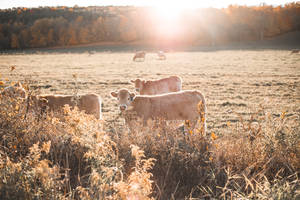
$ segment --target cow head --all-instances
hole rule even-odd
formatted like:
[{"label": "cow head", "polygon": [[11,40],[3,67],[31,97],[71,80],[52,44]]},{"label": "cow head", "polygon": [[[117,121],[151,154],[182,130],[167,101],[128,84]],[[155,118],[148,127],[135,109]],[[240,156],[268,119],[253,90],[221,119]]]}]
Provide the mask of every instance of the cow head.
[{"label": "cow head", "polygon": [[4,89],[1,94],[5,96],[13,97],[18,98],[26,98],[26,91],[20,82],[17,83],[12,86],[9,86],[5,88]]},{"label": "cow head", "polygon": [[126,89],[122,89],[117,92],[111,92],[111,96],[115,98],[117,98],[119,107],[121,111],[123,111],[127,109],[131,104],[134,99],[135,95],[135,93],[131,93]]},{"label": "cow head", "polygon": [[145,83],[145,80],[137,79],[135,80],[131,80],[131,83],[134,83],[136,92],[140,92],[143,88]]}]

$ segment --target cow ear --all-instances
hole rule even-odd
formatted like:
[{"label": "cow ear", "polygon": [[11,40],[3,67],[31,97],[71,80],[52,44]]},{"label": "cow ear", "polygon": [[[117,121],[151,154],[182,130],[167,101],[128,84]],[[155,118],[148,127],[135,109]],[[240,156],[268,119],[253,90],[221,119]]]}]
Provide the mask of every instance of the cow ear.
[{"label": "cow ear", "polygon": [[118,94],[115,92],[111,92],[111,96],[116,98]]},{"label": "cow ear", "polygon": [[135,80],[130,80],[131,83],[135,83]]},{"label": "cow ear", "polygon": [[16,82],[18,83],[14,84],[14,88],[15,87],[23,88],[22,84],[20,82]]},{"label": "cow ear", "polygon": [[135,96],[135,93],[130,93],[131,102],[134,98]]}]

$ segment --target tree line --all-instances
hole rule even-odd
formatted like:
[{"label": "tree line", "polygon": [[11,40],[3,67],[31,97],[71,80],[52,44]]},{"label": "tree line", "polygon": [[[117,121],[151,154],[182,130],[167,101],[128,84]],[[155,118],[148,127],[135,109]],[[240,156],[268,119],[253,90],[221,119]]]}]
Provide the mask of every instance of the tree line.
[{"label": "tree line", "polygon": [[292,31],[300,30],[300,3],[289,3],[283,6],[279,6],[275,7],[263,4],[252,7],[232,5],[227,8],[220,9],[210,8],[204,8],[191,11],[183,12],[176,21],[168,22],[155,12],[155,8],[145,7],[119,6],[63,7],[16,8],[0,10],[0,49],[21,49],[43,47],[68,46],[105,42],[132,43],[136,42],[169,45],[209,45],[226,44],[234,42],[261,40],[283,34]]}]

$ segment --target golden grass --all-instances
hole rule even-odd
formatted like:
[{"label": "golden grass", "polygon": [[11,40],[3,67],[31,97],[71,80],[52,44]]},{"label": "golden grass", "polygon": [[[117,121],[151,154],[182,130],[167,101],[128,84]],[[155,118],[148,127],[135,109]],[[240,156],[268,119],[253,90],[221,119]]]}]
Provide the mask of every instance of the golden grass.
[{"label": "golden grass", "polygon": [[[150,178],[151,174],[147,171],[152,168],[152,159],[145,159],[141,150],[137,150],[139,147],[133,147],[134,155],[136,159],[136,165],[128,179],[123,178],[123,168],[118,153],[118,149],[107,133],[102,130],[104,124],[93,117],[80,112],[76,109],[72,110],[66,105],[62,116],[58,118],[53,117],[50,113],[41,115],[39,112],[28,111],[27,105],[32,103],[16,98],[0,95],[0,142],[1,146],[0,153],[1,158],[0,169],[0,199],[7,199],[117,199],[123,197],[126,192],[132,185],[136,185],[140,188],[146,188],[137,194],[140,197],[147,197],[151,192],[151,183]],[[144,182],[140,183],[140,179],[134,179],[137,175],[144,176]],[[129,193],[135,195],[135,192]]]},{"label": "golden grass", "polygon": [[[92,116],[85,115],[76,109],[71,110],[67,105],[60,120],[49,115],[41,116],[37,113],[27,113],[26,104],[22,99],[13,99],[2,95],[0,99],[0,124],[1,160],[0,167],[1,175],[0,194],[2,199],[45,199],[49,198],[60,199],[149,199],[216,198],[295,199],[299,197],[300,143],[299,127],[293,125],[298,119],[288,119],[283,112],[279,117],[274,117],[261,109],[255,116],[261,116],[259,121],[246,123],[242,120],[237,128],[227,127],[232,130],[232,135],[218,137],[214,133],[204,136],[196,132],[184,134],[177,126],[161,121],[149,121],[146,127],[137,122],[135,131],[130,132],[123,126],[119,126],[115,123],[98,121]],[[103,131],[103,125],[110,126],[111,132]]]},{"label": "golden grass", "polygon": [[[184,79],[186,89],[199,89],[205,93],[208,101],[208,131],[206,136],[192,132],[184,135],[177,125],[160,121],[149,121],[146,127],[141,126],[138,119],[134,131],[130,131],[123,121],[123,117],[117,115],[116,106],[108,96],[110,91],[118,87],[124,87],[126,80],[117,74],[113,75],[118,68],[122,68],[120,74],[131,67],[134,72],[128,79],[144,73],[158,73],[156,67],[141,68],[140,63],[125,63],[125,57],[131,58],[130,54],[120,54],[114,62],[115,54],[104,54],[80,67],[81,59],[76,64],[60,68],[56,76],[46,68],[42,69],[35,64],[34,58],[44,60],[40,55],[33,55],[33,68],[40,76],[27,72],[30,63],[21,64],[17,63],[14,71],[4,70],[0,79],[5,87],[11,81],[5,77],[18,81],[24,73],[27,77],[28,88],[32,94],[43,92],[57,92],[49,90],[62,88],[63,93],[71,93],[97,91],[104,98],[104,121],[98,121],[92,117],[65,107],[65,111],[59,119],[48,114],[41,116],[37,113],[28,113],[26,107],[29,103],[21,99],[7,98],[0,97],[0,143],[1,147],[0,178],[0,199],[170,199],[296,199],[300,198],[300,161],[299,100],[297,92],[299,86],[297,66],[293,63],[296,57],[289,58],[282,52],[266,52],[266,56],[256,52],[245,52],[233,54],[229,52],[205,53],[176,53],[168,55],[167,63],[159,62],[163,73],[152,77],[164,76],[173,64]],[[110,66],[98,71],[94,62],[99,59],[103,59]],[[237,66],[246,62],[242,58],[247,55],[251,58],[248,68]],[[212,68],[201,67],[196,59],[212,59],[204,66]],[[151,54],[143,64],[152,67]],[[269,55],[277,61],[273,63],[265,61]],[[221,68],[230,63],[229,69],[228,74]],[[8,55],[21,59],[23,55]],[[70,66],[79,67],[74,73]],[[86,59],[84,55],[79,55],[75,58]],[[192,69],[183,69],[184,65],[189,65]],[[46,56],[45,60],[53,58],[51,54]],[[61,59],[67,55],[55,55]],[[68,71],[72,78],[65,77]],[[108,82],[99,86],[99,82]],[[31,91],[38,88],[42,91]],[[71,76],[76,72],[75,78]]]}]

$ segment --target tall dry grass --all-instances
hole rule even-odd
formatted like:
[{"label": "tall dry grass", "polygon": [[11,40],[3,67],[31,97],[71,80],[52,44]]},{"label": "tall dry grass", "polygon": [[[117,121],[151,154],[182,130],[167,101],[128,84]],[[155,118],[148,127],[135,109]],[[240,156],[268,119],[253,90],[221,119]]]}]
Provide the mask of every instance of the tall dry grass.
[{"label": "tall dry grass", "polygon": [[176,126],[167,124],[163,121],[152,121],[145,127],[141,126],[142,122],[135,124],[135,131],[125,131],[124,127],[118,128],[118,124],[111,124],[112,136],[119,149],[120,155],[125,161],[125,168],[130,169],[131,160],[128,155],[130,144],[139,145],[148,157],[155,158],[155,166],[151,171],[153,175],[154,185],[153,196],[157,199],[210,199],[214,198],[219,199],[295,199],[300,198],[300,184],[299,180],[300,170],[300,145],[299,116],[287,117],[287,113],[283,112],[279,115],[269,112],[264,107],[259,107],[249,119],[244,119],[237,114],[239,122],[235,124],[226,123],[231,134],[218,137],[215,133],[211,133],[206,136],[199,134],[197,130],[186,135]]},{"label": "tall dry grass", "polygon": [[[130,197],[146,199],[151,194],[152,188],[149,171],[153,164],[153,159],[146,159],[143,155],[143,151],[134,146],[132,148],[135,166],[129,175],[125,177],[123,170],[123,163],[119,157],[118,149],[115,143],[103,129],[103,122],[96,119],[92,116],[79,112],[76,108],[71,110],[70,107],[66,106],[60,116],[54,115],[29,108],[33,103],[30,98],[25,99],[7,95],[0,95],[0,154],[1,158],[0,167],[0,199],[122,199]],[[139,177],[144,177],[141,183]]]},{"label": "tall dry grass", "polygon": [[205,136],[200,134],[196,131],[184,134],[178,126],[161,120],[148,122],[147,126],[142,126],[138,118],[135,124],[135,129],[130,131],[126,125],[120,124],[118,117],[113,121],[100,121],[75,109],[71,110],[67,105],[60,117],[54,117],[51,113],[31,112],[28,108],[32,101],[20,98],[0,96],[0,154],[1,158],[0,167],[0,199],[156,199],[295,199],[300,198],[300,146],[299,115],[288,116],[284,111],[278,116],[264,108],[259,108],[251,118],[247,119],[240,118],[237,124],[227,124],[231,134],[222,136],[210,133]]},{"label": "tall dry grass", "polygon": [[228,128],[232,130],[230,135],[219,138],[213,141],[212,150],[213,156],[212,161],[216,175],[221,175],[224,177],[218,180],[215,191],[208,187],[201,187],[201,191],[205,191],[209,197],[225,198],[230,197],[246,199],[296,199],[300,197],[300,184],[299,180],[300,170],[300,143],[299,116],[287,117],[284,111],[278,116],[274,115],[261,106],[248,120],[240,118],[240,121],[234,127],[228,124]]}]

